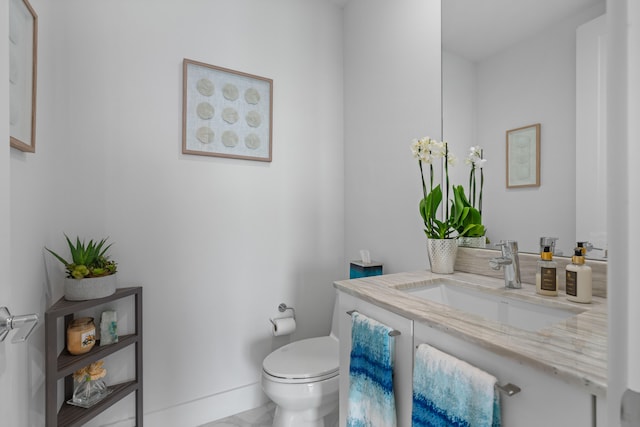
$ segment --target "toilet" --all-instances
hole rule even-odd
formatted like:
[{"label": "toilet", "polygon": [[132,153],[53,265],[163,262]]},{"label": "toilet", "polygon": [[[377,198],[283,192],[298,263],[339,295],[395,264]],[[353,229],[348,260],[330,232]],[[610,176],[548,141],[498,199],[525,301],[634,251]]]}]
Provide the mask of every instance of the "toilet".
[{"label": "toilet", "polygon": [[338,425],[339,349],[336,298],[330,336],[305,339],[288,344],[272,352],[263,360],[262,383],[263,392],[276,404],[273,427],[334,427]]}]

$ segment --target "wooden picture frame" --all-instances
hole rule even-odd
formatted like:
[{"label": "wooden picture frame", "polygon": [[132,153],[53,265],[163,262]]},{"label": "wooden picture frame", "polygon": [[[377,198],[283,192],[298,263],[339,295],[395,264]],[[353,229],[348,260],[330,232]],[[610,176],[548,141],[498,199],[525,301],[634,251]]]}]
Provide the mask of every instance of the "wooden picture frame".
[{"label": "wooden picture frame", "polygon": [[506,131],[506,184],[507,188],[533,187],[540,187],[540,130],[541,126],[539,123],[532,125],[526,126]]},{"label": "wooden picture frame", "polygon": [[272,126],[273,80],[196,61],[183,59],[183,120],[182,153],[206,156],[211,156],[272,162]]},{"label": "wooden picture frame", "polygon": [[10,86],[9,98],[10,110],[10,146],[25,152],[35,152],[36,132],[36,105],[38,17],[28,0],[9,0],[9,58],[10,72],[9,76]]}]

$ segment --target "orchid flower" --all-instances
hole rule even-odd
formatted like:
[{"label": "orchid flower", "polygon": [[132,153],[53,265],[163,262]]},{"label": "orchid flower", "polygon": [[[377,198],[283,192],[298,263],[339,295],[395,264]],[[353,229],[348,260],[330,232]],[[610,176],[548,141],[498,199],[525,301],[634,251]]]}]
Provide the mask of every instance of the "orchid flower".
[{"label": "orchid flower", "polygon": [[469,150],[469,154],[465,160],[465,163],[471,166],[469,180],[468,199],[473,207],[476,208],[476,195],[477,191],[476,178],[476,170],[480,169],[480,186],[477,209],[482,215],[482,201],[483,195],[484,173],[484,166],[487,160],[483,157],[483,149],[479,146],[471,146]]},{"label": "orchid flower", "polygon": [[[439,239],[448,238],[453,231],[449,217],[449,183],[448,168],[456,163],[457,159],[453,154],[449,152],[447,142],[443,141],[438,141],[427,136],[419,139],[414,139],[411,144],[411,150],[414,157],[418,160],[421,177],[423,193],[423,198],[420,203],[420,211],[424,221],[425,227],[425,232],[428,238],[435,238]],[[437,210],[439,205],[442,201],[442,191],[439,184],[434,189],[434,173],[433,164],[440,159],[444,159],[444,164],[446,180],[446,189],[445,206],[446,212],[444,222],[437,219]],[[428,192],[424,176],[423,163],[429,165],[429,187]]]}]

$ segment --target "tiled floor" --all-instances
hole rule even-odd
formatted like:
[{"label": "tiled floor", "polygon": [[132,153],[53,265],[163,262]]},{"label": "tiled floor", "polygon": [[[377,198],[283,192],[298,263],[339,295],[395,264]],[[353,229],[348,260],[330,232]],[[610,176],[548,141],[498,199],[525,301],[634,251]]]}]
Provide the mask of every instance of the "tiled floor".
[{"label": "tiled floor", "polygon": [[270,402],[265,405],[230,417],[200,426],[201,427],[271,427],[273,422],[273,417],[276,405]]}]

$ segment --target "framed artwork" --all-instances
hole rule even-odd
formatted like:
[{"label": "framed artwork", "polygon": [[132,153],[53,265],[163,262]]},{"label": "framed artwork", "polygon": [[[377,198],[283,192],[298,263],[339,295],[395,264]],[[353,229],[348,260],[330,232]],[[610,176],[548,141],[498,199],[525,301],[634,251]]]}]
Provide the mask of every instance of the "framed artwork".
[{"label": "framed artwork", "polygon": [[183,59],[183,130],[182,153],[189,154],[244,159],[270,162],[272,158],[272,110],[273,80],[191,60]]},{"label": "framed artwork", "polygon": [[506,176],[507,188],[528,187],[536,187],[540,186],[540,124],[532,125],[506,131]]},{"label": "framed artwork", "polygon": [[10,86],[9,98],[10,114],[10,146],[26,152],[35,152],[36,107],[37,67],[37,53],[38,19],[36,13],[27,0],[9,0],[9,60],[10,72],[9,76]]}]

